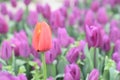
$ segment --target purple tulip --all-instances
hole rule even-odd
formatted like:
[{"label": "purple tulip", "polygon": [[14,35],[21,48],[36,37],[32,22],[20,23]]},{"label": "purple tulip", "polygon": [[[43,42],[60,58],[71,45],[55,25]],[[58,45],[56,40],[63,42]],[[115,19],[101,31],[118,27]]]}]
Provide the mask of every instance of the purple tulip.
[{"label": "purple tulip", "polygon": [[79,56],[79,49],[76,47],[72,48],[71,48],[68,52],[66,56],[67,59],[69,63],[75,63],[77,60]]},{"label": "purple tulip", "polygon": [[100,29],[100,27],[92,26],[85,26],[86,36],[86,37],[88,44],[89,47],[100,47],[102,39],[101,27]]},{"label": "purple tulip", "polygon": [[117,64],[120,60],[120,54],[118,52],[114,52],[112,56],[112,58]]},{"label": "purple tulip", "polygon": [[68,0],[64,0],[64,6],[68,8],[69,6],[70,8],[70,1]]},{"label": "purple tulip", "polygon": [[63,6],[64,7],[62,7],[59,9],[61,13],[64,17],[65,18],[67,18],[68,14],[67,12],[67,8]]},{"label": "purple tulip", "polygon": [[77,21],[77,20],[74,14],[71,14],[69,17],[68,21],[70,26],[74,26]]},{"label": "purple tulip", "polygon": [[30,48],[28,42],[27,37],[24,31],[22,31],[18,33],[15,33],[14,38],[11,39],[11,44],[15,45],[13,46],[14,50],[16,56],[21,56],[27,58],[25,57],[29,57],[30,53]]},{"label": "purple tulip", "polygon": [[82,40],[81,39],[80,44],[78,47],[80,50],[79,55],[80,53],[80,59],[83,60],[84,60],[86,56],[85,55],[84,51],[86,43],[86,41]]},{"label": "purple tulip", "polygon": [[0,80],[15,80],[14,77],[14,76],[7,72],[4,72],[0,71]]},{"label": "purple tulip", "polygon": [[29,5],[31,1],[32,0],[24,0],[24,3],[25,5]]},{"label": "purple tulip", "polygon": [[2,70],[2,64],[0,62],[0,70]]},{"label": "purple tulip", "polygon": [[4,3],[0,3],[0,8],[1,6],[0,12],[4,15],[6,15],[8,11],[7,10],[6,4]]},{"label": "purple tulip", "polygon": [[29,26],[35,26],[38,21],[38,13],[35,11],[30,11],[27,18],[27,22]]},{"label": "purple tulip", "polygon": [[64,22],[64,18],[60,12],[59,10],[56,11],[51,14],[50,22],[52,26],[52,28],[55,32],[56,31],[58,27],[64,27],[65,23]]},{"label": "purple tulip", "polygon": [[17,77],[18,80],[27,80],[27,78],[25,74],[19,74]]},{"label": "purple tulip", "polygon": [[13,20],[14,18],[14,14],[10,11],[8,11],[8,15],[10,20]]},{"label": "purple tulip", "polygon": [[89,26],[93,25],[95,21],[95,17],[93,12],[94,11],[90,10],[88,11],[87,12],[85,17],[85,21],[84,24]]},{"label": "purple tulip", "polygon": [[68,35],[66,29],[64,28],[58,28],[57,36],[59,41],[60,41],[60,45],[63,47],[67,47],[72,43],[74,42],[74,39]]},{"label": "purple tulip", "polygon": [[95,12],[97,11],[100,5],[98,1],[93,1],[91,5],[91,9]]},{"label": "purple tulip", "polygon": [[98,22],[102,24],[106,24],[108,20],[107,12],[106,12],[105,8],[102,7],[101,9],[100,7],[97,13],[97,18]]},{"label": "purple tulip", "polygon": [[112,42],[116,42],[119,38],[120,40],[120,34],[119,30],[120,30],[117,26],[111,26],[110,31],[109,35],[110,33],[110,39]]},{"label": "purple tulip", "polygon": [[50,77],[46,80],[55,80],[51,77]]},{"label": "purple tulip", "polygon": [[15,7],[17,6],[17,1],[15,0],[10,0],[12,6]]},{"label": "purple tulip", "polygon": [[1,15],[0,18],[0,33],[2,34],[6,34],[8,31],[8,27],[7,23],[3,17]]},{"label": "purple tulip", "polygon": [[11,58],[12,54],[12,48],[9,42],[7,41],[3,41],[2,43],[0,56],[2,59],[7,60],[10,58]]},{"label": "purple tulip", "polygon": [[14,19],[16,22],[20,22],[22,20],[24,11],[22,10],[24,9],[19,9],[16,13],[14,17]]},{"label": "purple tulip", "polygon": [[89,80],[99,80],[99,71],[97,69],[93,69],[90,73],[88,79]]},{"label": "purple tulip", "polygon": [[45,18],[49,20],[51,15],[51,9],[49,5],[47,4],[43,7],[44,11],[43,9],[43,15]]},{"label": "purple tulip", "polygon": [[119,61],[116,66],[116,68],[119,72],[120,70],[120,61]]},{"label": "purple tulip", "polygon": [[101,46],[103,50],[107,52],[108,51],[110,50],[110,40],[108,36],[109,35],[104,35],[102,41],[102,46]]},{"label": "purple tulip", "polygon": [[80,80],[80,69],[78,65],[74,64],[69,64],[71,65],[67,65],[65,68],[65,72],[64,70],[65,75],[64,76],[64,80]]},{"label": "purple tulip", "polygon": [[114,51],[119,52],[120,52],[120,40],[118,40],[115,42]]},{"label": "purple tulip", "polygon": [[43,13],[43,9],[44,10],[42,5],[41,4],[37,4],[36,7],[37,12],[39,13]]},{"label": "purple tulip", "polygon": [[30,49],[31,53],[35,58],[39,58],[39,54],[31,45]]}]

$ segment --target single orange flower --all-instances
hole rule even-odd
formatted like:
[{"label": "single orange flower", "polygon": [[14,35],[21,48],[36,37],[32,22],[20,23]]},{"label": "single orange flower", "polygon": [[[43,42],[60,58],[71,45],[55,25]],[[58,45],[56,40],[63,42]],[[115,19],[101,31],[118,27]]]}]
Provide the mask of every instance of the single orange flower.
[{"label": "single orange flower", "polygon": [[36,25],[34,30],[32,42],[33,48],[35,48],[35,50],[43,52],[49,50],[51,48],[52,42],[52,37],[51,30],[49,26],[46,22],[38,22]]}]

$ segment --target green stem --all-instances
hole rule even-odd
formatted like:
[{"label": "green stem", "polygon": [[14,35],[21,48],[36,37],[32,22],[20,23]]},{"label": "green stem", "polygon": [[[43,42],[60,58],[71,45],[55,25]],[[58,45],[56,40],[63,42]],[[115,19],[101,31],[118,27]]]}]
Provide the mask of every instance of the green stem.
[{"label": "green stem", "polygon": [[48,79],[47,78],[47,71],[45,58],[45,53],[41,53],[42,59],[42,66],[44,78],[44,80]]},{"label": "green stem", "polygon": [[96,47],[94,50],[94,68],[96,68]]}]

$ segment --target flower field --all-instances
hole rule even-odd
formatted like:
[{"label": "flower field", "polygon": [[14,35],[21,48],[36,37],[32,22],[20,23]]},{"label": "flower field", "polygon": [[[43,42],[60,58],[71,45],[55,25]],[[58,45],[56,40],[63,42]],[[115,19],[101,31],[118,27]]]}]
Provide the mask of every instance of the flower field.
[{"label": "flower field", "polygon": [[[52,5],[48,4],[53,2],[49,0],[47,4],[42,4],[42,1],[32,0],[0,0],[0,80],[120,80],[120,0],[65,0],[61,1],[63,5],[58,8],[53,9],[51,8],[58,4],[53,3]],[[35,10],[30,9],[34,6],[30,5],[34,3]],[[22,7],[17,7],[20,6]]]}]

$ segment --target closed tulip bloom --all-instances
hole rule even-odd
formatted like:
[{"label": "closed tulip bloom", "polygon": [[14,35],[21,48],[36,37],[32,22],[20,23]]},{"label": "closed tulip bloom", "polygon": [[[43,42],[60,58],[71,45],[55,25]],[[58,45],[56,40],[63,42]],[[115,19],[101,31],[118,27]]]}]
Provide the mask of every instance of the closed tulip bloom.
[{"label": "closed tulip bloom", "polygon": [[14,17],[14,19],[16,22],[20,22],[22,20],[24,11],[22,10],[24,9],[19,9],[16,13]]},{"label": "closed tulip bloom", "polygon": [[69,6],[70,8],[70,1],[68,0],[64,0],[64,6],[68,8]]},{"label": "closed tulip bloom", "polygon": [[64,24],[65,26],[64,19],[64,18],[59,10],[55,11],[51,14],[50,22],[52,26],[52,28],[55,32],[58,28],[59,27],[65,27]]},{"label": "closed tulip bloom", "polygon": [[1,15],[0,18],[0,33],[2,34],[6,34],[8,31],[8,27],[7,23],[3,17]]},{"label": "closed tulip bloom", "polygon": [[108,20],[108,16],[106,11],[105,8],[102,7],[101,9],[100,7],[97,13],[97,18],[98,22],[102,24],[106,24]]},{"label": "closed tulip bloom", "polygon": [[120,54],[118,52],[114,52],[112,56],[112,58],[117,64],[120,60]]},{"label": "closed tulip bloom", "polygon": [[17,1],[15,0],[10,0],[12,6],[15,7],[17,6]]},{"label": "closed tulip bloom", "polygon": [[108,36],[109,35],[104,35],[102,41],[102,46],[101,46],[104,51],[109,51],[110,49],[110,40]]},{"label": "closed tulip bloom", "polygon": [[61,13],[64,17],[65,18],[67,18],[68,14],[67,12],[67,8],[64,6],[59,9]]},{"label": "closed tulip bloom", "polygon": [[101,29],[100,27],[92,26],[86,26],[85,29],[86,33],[86,37],[89,47],[100,47],[102,39],[102,36],[100,28]]},{"label": "closed tulip bloom", "polygon": [[99,2],[94,0],[91,5],[91,9],[95,12],[97,11],[100,5]]},{"label": "closed tulip bloom", "polygon": [[27,18],[27,22],[29,26],[35,26],[38,20],[38,13],[35,11],[30,11]]},{"label": "closed tulip bloom", "polygon": [[87,11],[85,18],[85,20],[84,24],[90,26],[94,24],[95,19],[94,12],[92,10],[88,10],[90,11]]},{"label": "closed tulip bloom", "polygon": [[120,70],[120,60],[117,64],[116,62],[116,68],[119,72]]},{"label": "closed tulip bloom", "polygon": [[39,2],[36,6],[36,9],[38,13],[43,13],[43,7]]},{"label": "closed tulip bloom", "polygon": [[24,0],[24,3],[25,5],[29,5],[31,1],[32,0]]},{"label": "closed tulip bloom", "polygon": [[97,69],[93,69],[90,73],[88,79],[89,80],[99,80],[99,71]]},{"label": "closed tulip bloom", "polygon": [[114,51],[119,52],[120,52],[120,40],[118,40],[115,42]]},{"label": "closed tulip bloom", "polygon": [[4,15],[6,15],[8,11],[7,8],[6,4],[4,3],[0,3],[0,12]]},{"label": "closed tulip bloom", "polygon": [[76,47],[72,48],[71,48],[68,52],[66,56],[67,59],[69,63],[75,63],[77,60],[79,56],[79,49]]},{"label": "closed tulip bloom", "polygon": [[2,44],[1,49],[0,56],[2,59],[7,60],[10,58],[11,58],[12,54],[12,48],[9,42],[7,41],[3,41]]},{"label": "closed tulip bloom", "polygon": [[57,36],[61,46],[63,47],[67,47],[72,43],[74,42],[74,39],[68,35],[68,34],[65,28],[58,28]]},{"label": "closed tulip bloom", "polygon": [[10,20],[13,20],[14,18],[14,14],[10,11],[8,11],[8,16]]},{"label": "closed tulip bloom", "polygon": [[76,64],[69,64],[71,65],[67,65],[65,68],[64,75],[65,73],[64,77],[64,80],[80,80],[80,69],[78,65]]},{"label": "closed tulip bloom", "polygon": [[25,74],[20,74],[18,75],[16,80],[27,80],[27,78]]},{"label": "closed tulip bloom", "polygon": [[38,22],[35,27],[32,40],[32,44],[34,48],[36,51],[40,51],[43,52],[51,49],[52,43],[52,36],[50,26],[45,22]]}]

